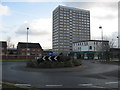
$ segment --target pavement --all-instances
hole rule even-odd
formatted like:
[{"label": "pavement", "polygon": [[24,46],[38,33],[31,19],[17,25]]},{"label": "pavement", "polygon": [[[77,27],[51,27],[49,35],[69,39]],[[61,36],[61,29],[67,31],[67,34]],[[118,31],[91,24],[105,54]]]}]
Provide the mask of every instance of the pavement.
[{"label": "pavement", "polygon": [[46,89],[51,88],[65,88],[65,89],[69,88],[73,88],[74,90],[81,89],[81,88],[88,89],[88,88],[93,90],[94,88],[95,90],[97,89],[95,88],[104,90],[102,89],[108,90],[106,89],[115,90],[113,89],[118,90],[119,83],[118,79],[119,79],[118,75],[119,69],[118,70],[119,66],[118,65],[106,64],[101,63],[97,62],[93,63],[92,61],[86,60],[87,61],[83,61],[83,66],[76,67],[72,68],[68,68],[50,69],[36,69],[26,68],[26,63],[24,62],[4,62],[2,66],[3,68],[3,74],[2,72],[3,77],[3,81],[5,81],[13,83],[16,85],[20,86],[21,85],[34,88],[42,88]]}]

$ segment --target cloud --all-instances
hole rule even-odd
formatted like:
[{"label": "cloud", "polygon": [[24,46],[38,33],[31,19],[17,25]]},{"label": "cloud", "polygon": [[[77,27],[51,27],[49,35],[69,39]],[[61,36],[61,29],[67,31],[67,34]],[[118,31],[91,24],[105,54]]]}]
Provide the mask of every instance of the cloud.
[{"label": "cloud", "polygon": [[8,6],[0,5],[0,16],[4,16],[9,15],[11,14],[10,9]]},{"label": "cloud", "polygon": [[29,34],[30,35],[34,35],[32,36],[36,35],[34,36],[38,35],[38,36],[42,35],[43,36],[50,35],[52,30],[51,31],[52,27],[52,24],[51,19],[35,19],[33,20],[32,20],[28,22],[29,21],[24,21],[24,23],[20,26],[18,28],[16,32],[16,34],[22,35],[26,35],[27,29],[28,26],[29,28],[29,32],[28,30]]},{"label": "cloud", "polygon": [[64,4],[67,6],[74,7],[82,9],[90,10],[91,16],[92,17],[99,19],[113,19],[117,17],[118,13],[118,3],[116,2],[65,2]]}]

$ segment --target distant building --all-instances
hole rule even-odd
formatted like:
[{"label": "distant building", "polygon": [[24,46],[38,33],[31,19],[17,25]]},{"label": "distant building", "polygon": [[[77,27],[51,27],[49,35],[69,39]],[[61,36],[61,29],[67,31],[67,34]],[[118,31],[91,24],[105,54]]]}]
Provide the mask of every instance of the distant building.
[{"label": "distant building", "polygon": [[74,42],[73,45],[73,52],[77,54],[84,56],[82,57],[90,56],[87,58],[92,59],[94,58],[94,55],[99,55],[104,52],[109,51],[109,41],[102,40],[104,41],[100,40],[82,40],[84,41]]},{"label": "distant building", "polygon": [[69,54],[72,50],[72,43],[76,41],[85,40],[90,40],[90,11],[76,8],[69,7],[63,6],[58,6],[53,12],[53,51],[57,54],[63,53],[64,54]]},{"label": "distant building", "polygon": [[7,55],[17,55],[18,54],[17,49],[18,48],[8,48],[7,51]]},{"label": "distant building", "polygon": [[118,38],[117,36],[118,40],[118,48],[120,48],[120,30],[118,33]]},{"label": "distant building", "polygon": [[53,50],[51,49],[47,49],[43,51],[43,56],[49,56],[49,53]]},{"label": "distant building", "polygon": [[6,55],[7,53],[7,42],[5,41],[0,41],[0,55]]},{"label": "distant building", "polygon": [[109,50],[109,41],[105,41],[104,39],[104,41],[100,40],[83,40],[85,41],[74,42],[73,45],[73,51],[106,51],[107,47]]},{"label": "distant building", "polygon": [[119,59],[120,61],[120,48],[110,48],[110,54],[111,54],[110,58],[113,59]]},{"label": "distant building", "polygon": [[39,43],[29,43],[23,42],[19,42],[17,46],[18,54],[18,55],[22,55],[25,56],[23,55],[32,56],[40,56],[42,54],[43,50]]}]

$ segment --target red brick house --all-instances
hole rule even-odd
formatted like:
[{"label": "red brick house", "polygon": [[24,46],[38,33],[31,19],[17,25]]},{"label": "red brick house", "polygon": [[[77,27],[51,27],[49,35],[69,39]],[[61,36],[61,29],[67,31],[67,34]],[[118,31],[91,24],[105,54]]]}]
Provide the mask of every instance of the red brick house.
[{"label": "red brick house", "polygon": [[23,42],[19,42],[17,46],[18,54],[20,56],[40,56],[42,54],[43,50],[40,44],[38,43],[29,43]]}]

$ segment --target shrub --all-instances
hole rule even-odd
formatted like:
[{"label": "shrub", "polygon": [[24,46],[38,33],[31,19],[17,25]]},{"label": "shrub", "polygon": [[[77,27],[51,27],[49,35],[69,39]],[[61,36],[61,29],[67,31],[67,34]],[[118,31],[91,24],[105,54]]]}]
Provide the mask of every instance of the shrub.
[{"label": "shrub", "polygon": [[57,68],[64,67],[64,62],[56,62],[56,65],[55,65]]},{"label": "shrub", "polygon": [[77,60],[72,60],[72,61],[74,65],[74,66],[78,66],[82,64],[82,62],[80,60],[76,59]]},{"label": "shrub", "polygon": [[64,61],[62,62],[66,61],[69,61],[70,59],[70,57],[66,56],[60,56],[60,61]]},{"label": "shrub", "polygon": [[74,66],[72,62],[72,60],[68,60],[70,61],[65,61],[64,63],[64,67],[73,67]]},{"label": "shrub", "polygon": [[37,60],[29,60],[27,63],[27,67],[31,67],[42,68],[56,68],[69,67],[78,66],[82,64],[80,60],[71,60],[70,57],[66,56],[60,56],[60,57],[59,61],[43,61],[37,62]]}]

